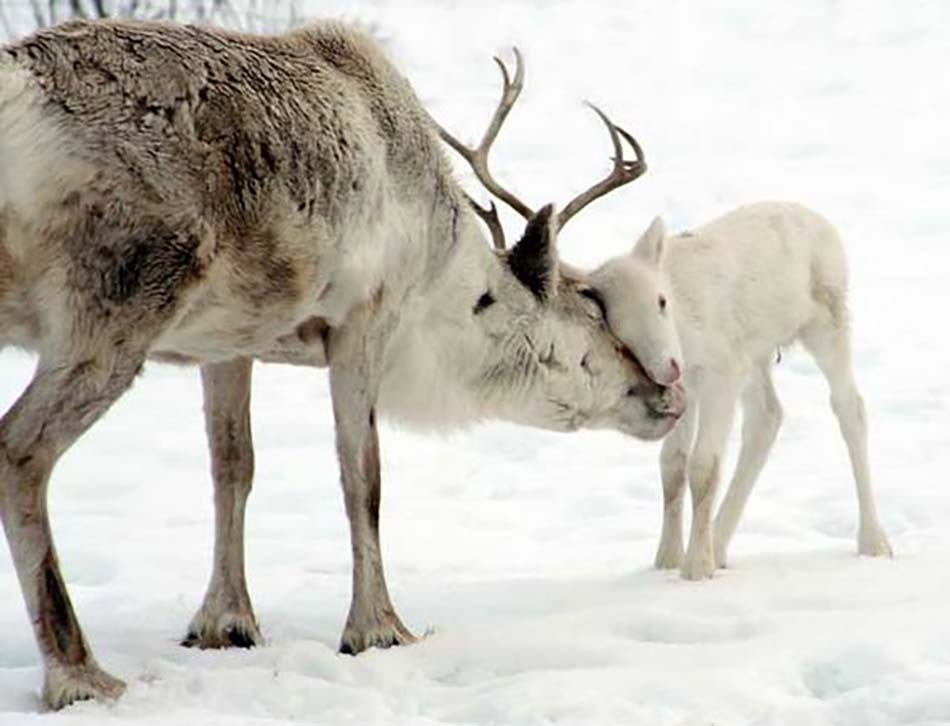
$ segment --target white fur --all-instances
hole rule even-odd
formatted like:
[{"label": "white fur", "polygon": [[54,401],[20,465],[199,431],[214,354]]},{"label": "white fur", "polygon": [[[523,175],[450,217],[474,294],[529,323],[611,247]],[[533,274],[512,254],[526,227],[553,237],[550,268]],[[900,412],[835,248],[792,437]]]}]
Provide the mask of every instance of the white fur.
[{"label": "white fur", "polygon": [[[891,551],[877,517],[870,484],[864,404],[853,380],[846,301],[847,269],[843,248],[835,228],[821,216],[799,204],[762,202],[737,209],[692,233],[664,238],[662,223],[656,219],[630,254],[608,262],[591,276],[615,318],[610,322],[652,375],[667,361],[683,357],[689,410],[663,445],[661,464],[664,493],[664,525],[655,565],[662,568],[680,567],[687,579],[707,578],[726,563],[727,548],[751,489],[766,460],[781,423],[782,412],[772,384],[770,369],[780,348],[798,340],[811,352],[830,385],[832,407],[846,442],[857,487],[860,517],[858,548],[863,555],[889,555]],[[714,525],[712,515],[724,447],[740,400],[744,416],[742,446],[737,467]],[[693,519],[688,548],[683,556],[681,509],[686,480],[692,489]],[[656,300],[664,295],[667,309],[661,312]]]},{"label": "white fur", "polygon": [[36,94],[29,74],[0,55],[0,160],[0,209],[14,209],[27,216],[74,185],[83,181],[87,170],[71,153],[68,142],[49,113],[44,111],[42,98]]}]

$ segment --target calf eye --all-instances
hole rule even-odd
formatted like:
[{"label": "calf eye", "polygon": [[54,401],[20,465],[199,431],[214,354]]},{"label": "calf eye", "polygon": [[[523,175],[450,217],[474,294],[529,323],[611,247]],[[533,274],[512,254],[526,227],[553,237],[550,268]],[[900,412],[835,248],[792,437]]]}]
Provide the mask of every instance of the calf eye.
[{"label": "calf eye", "polygon": [[472,312],[477,315],[495,303],[495,299],[489,291],[484,292],[476,302]]},{"label": "calf eye", "polygon": [[667,304],[667,300],[665,296],[661,294],[658,299],[658,304],[661,311],[665,311]]},{"label": "calf eye", "polygon": [[600,294],[594,288],[583,288],[579,290],[579,294],[592,301],[596,304],[602,318],[606,320],[607,316],[606,306]]}]

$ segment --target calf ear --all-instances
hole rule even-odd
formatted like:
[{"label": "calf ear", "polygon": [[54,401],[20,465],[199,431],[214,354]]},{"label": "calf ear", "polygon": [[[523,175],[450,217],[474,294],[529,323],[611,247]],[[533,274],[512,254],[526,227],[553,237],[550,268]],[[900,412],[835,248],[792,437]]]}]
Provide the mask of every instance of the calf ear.
[{"label": "calf ear", "polygon": [[664,251],[665,225],[662,218],[657,216],[636,243],[631,253],[633,257],[655,267],[659,266],[662,260]]},{"label": "calf ear", "polygon": [[514,276],[540,300],[547,300],[556,293],[558,279],[558,259],[554,221],[554,207],[550,204],[542,208],[528,221],[524,234],[508,255],[508,264]]}]

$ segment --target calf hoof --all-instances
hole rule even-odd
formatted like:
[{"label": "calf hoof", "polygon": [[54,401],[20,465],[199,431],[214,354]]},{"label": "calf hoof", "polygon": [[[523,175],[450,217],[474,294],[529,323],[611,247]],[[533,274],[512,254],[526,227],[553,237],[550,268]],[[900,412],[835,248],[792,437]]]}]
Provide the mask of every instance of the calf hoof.
[{"label": "calf hoof", "polygon": [[859,531],[858,542],[858,553],[863,556],[878,557],[884,556],[889,557],[893,557],[893,552],[886,536],[880,528],[871,528],[871,529]]},{"label": "calf hoof", "polygon": [[714,555],[715,567],[718,569],[725,569],[728,567],[727,558],[727,553],[724,547],[717,546],[714,549]]},{"label": "calf hoof", "polygon": [[368,627],[360,627],[348,623],[342,635],[339,650],[340,654],[355,655],[369,648],[384,648],[415,643],[418,639],[404,626],[396,615],[393,614]]},{"label": "calf hoof", "polygon": [[103,670],[94,662],[88,662],[84,664],[71,666],[55,666],[47,671],[42,693],[42,701],[50,710],[58,710],[78,701],[91,700],[105,701],[117,699],[124,693],[126,686],[124,682],[112,676]]},{"label": "calf hoof", "polygon": [[680,568],[683,562],[684,556],[683,546],[681,541],[671,540],[669,541],[661,539],[655,558],[654,563],[655,569],[666,570],[674,570]]},{"label": "calf hoof", "polygon": [[696,581],[714,577],[715,567],[712,547],[704,547],[699,549],[690,548],[680,570],[681,577],[687,580]]},{"label": "calf hoof", "polygon": [[191,620],[186,637],[180,642],[183,647],[204,649],[249,648],[262,645],[263,639],[253,614],[249,613],[232,613],[228,612],[216,615],[211,615],[202,610]]}]

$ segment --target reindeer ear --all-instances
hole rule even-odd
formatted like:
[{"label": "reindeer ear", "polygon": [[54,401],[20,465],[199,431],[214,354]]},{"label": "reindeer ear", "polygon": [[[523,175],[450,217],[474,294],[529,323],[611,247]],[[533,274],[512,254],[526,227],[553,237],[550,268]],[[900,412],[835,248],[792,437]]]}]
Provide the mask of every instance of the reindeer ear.
[{"label": "reindeer ear", "polygon": [[558,259],[554,221],[554,207],[550,203],[537,212],[528,222],[523,236],[510,252],[508,258],[508,264],[513,274],[540,300],[546,300],[555,294],[558,281]]},{"label": "reindeer ear", "polygon": [[662,260],[664,250],[665,226],[662,218],[658,216],[653,220],[648,228],[639,239],[631,252],[632,256],[655,267],[659,266]]}]

